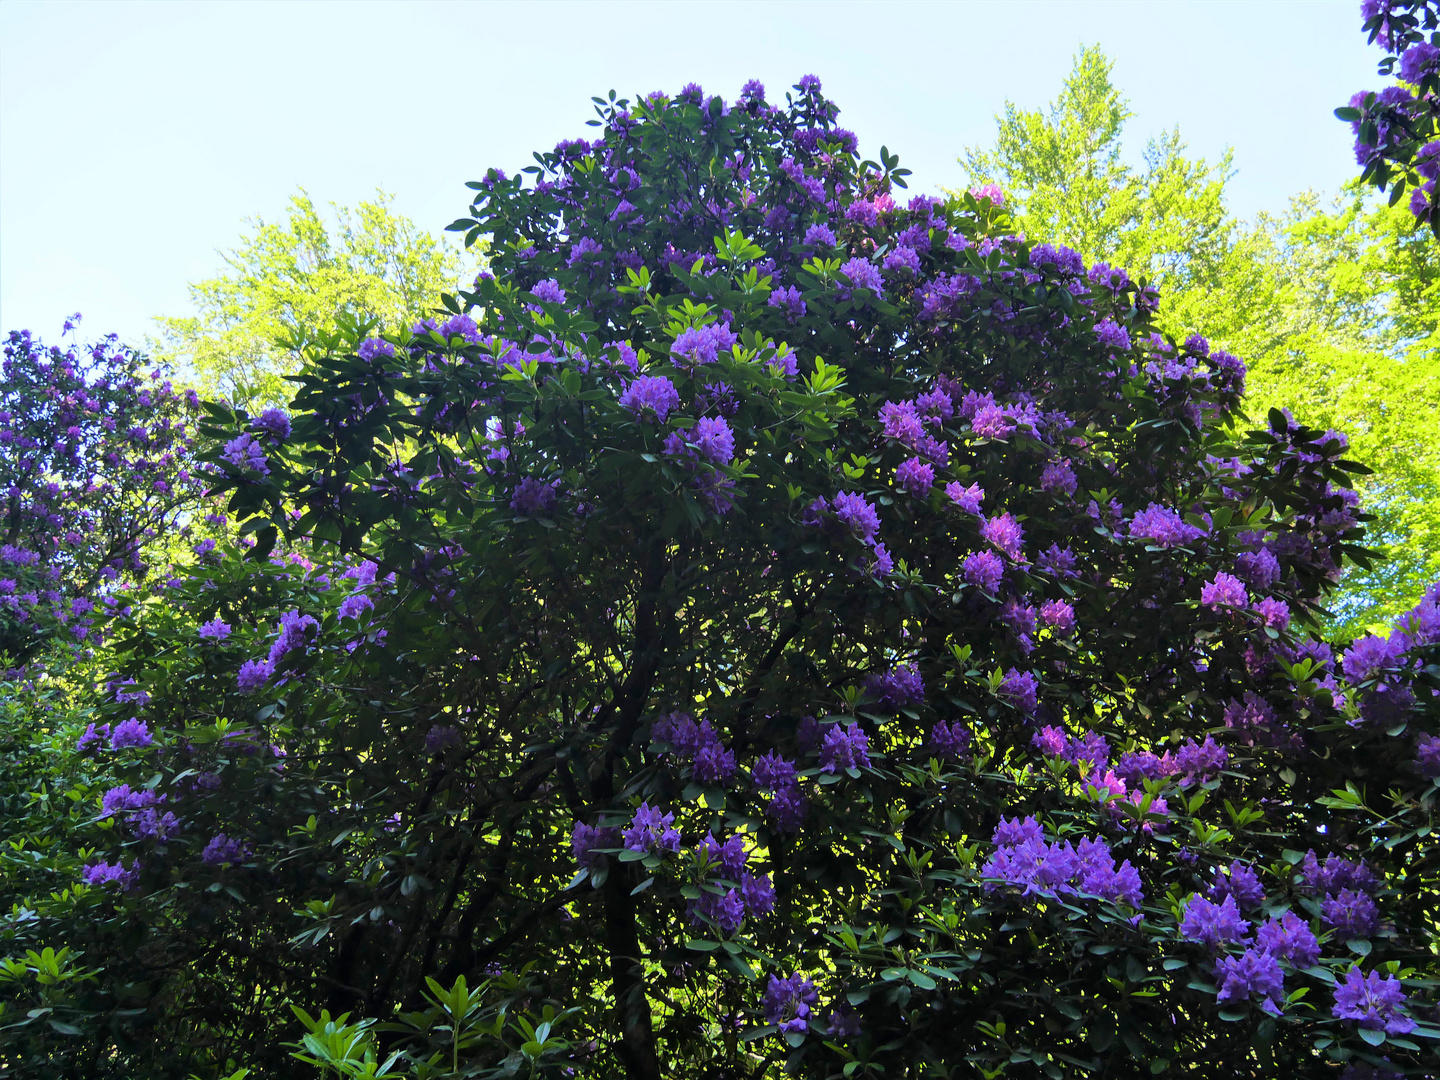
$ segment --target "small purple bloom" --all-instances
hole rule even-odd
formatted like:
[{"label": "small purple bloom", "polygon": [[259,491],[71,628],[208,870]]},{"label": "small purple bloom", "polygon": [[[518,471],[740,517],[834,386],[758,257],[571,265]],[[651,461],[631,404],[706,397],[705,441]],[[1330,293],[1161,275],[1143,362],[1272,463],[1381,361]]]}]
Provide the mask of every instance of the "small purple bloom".
[{"label": "small purple bloom", "polygon": [[1111,350],[1122,351],[1129,351],[1131,344],[1130,339],[1127,331],[1112,319],[1107,317],[1095,326],[1095,334],[1100,343]]},{"label": "small purple bloom", "polygon": [[791,784],[778,789],[766,807],[766,814],[774,820],[776,829],[783,833],[797,833],[808,815],[809,803],[797,784]]},{"label": "small purple bloom", "polygon": [[[862,258],[852,258],[840,267],[840,273],[849,279],[853,288],[865,288],[871,290],[878,296],[883,294],[883,282],[880,271],[867,260]],[[852,296],[852,288],[841,284],[840,288],[841,296]]]},{"label": "small purple bloom", "polygon": [[1038,679],[1033,673],[1019,671],[1012,667],[1004,676],[998,690],[999,695],[1008,700],[1023,712],[1029,714],[1035,711],[1038,701]]},{"label": "small purple bloom", "polygon": [[1244,608],[1248,602],[1248,595],[1244,585],[1234,576],[1220,571],[1214,579],[1202,587],[1201,596],[1201,606],[1217,609],[1224,607]]},{"label": "small purple bloom", "polygon": [[781,1032],[802,1034],[807,1030],[811,1009],[818,1001],[818,994],[812,982],[798,973],[783,979],[771,974],[762,1002],[762,1007],[767,1023],[778,1027]]},{"label": "small purple bloom", "polygon": [[619,404],[638,415],[649,413],[658,421],[663,422],[669,414],[680,402],[679,392],[670,380],[662,376],[639,376],[629,384],[619,398]]},{"label": "small purple bloom", "polygon": [[726,784],[733,778],[737,770],[735,754],[716,741],[701,747],[695,754],[693,765],[693,776],[698,783],[710,785]]},{"label": "small purple bloom", "polygon": [[1262,995],[1261,1008],[1272,1015],[1280,1015],[1280,1006],[1283,999],[1283,973],[1275,957],[1268,952],[1251,948],[1238,957],[1224,956],[1217,960],[1214,971],[1215,980],[1220,984],[1217,1001],[1248,1001],[1252,993]]},{"label": "small purple bloom", "polygon": [[1233,897],[1228,896],[1218,905],[1201,896],[1195,894],[1186,906],[1184,918],[1179,929],[1180,935],[1186,939],[1203,943],[1214,949],[1225,942],[1241,940],[1249,932],[1250,924],[1242,918]]},{"label": "small purple bloom", "polygon": [[254,437],[247,433],[242,434],[224,444],[222,457],[240,471],[252,471],[264,476],[269,474],[267,459],[264,449]]},{"label": "small purple bloom", "polygon": [[1023,529],[1008,511],[983,520],[980,531],[982,539],[992,544],[1015,562],[1025,562],[1022,548],[1024,537]]},{"label": "small purple bloom", "polygon": [[1308,923],[1292,912],[1286,911],[1280,919],[1271,918],[1257,930],[1256,937],[1257,946],[1286,961],[1296,968],[1305,968],[1317,963],[1320,955],[1319,944]]},{"label": "small purple bloom", "polygon": [[450,747],[458,745],[462,742],[462,735],[456,727],[449,725],[434,724],[425,736],[424,744],[427,754],[434,756],[442,753]]},{"label": "small purple bloom", "polygon": [[830,726],[822,742],[819,755],[822,771],[832,774],[846,769],[862,767],[869,768],[871,763],[868,754],[869,736],[857,725],[837,725]]},{"label": "small purple bloom", "polygon": [[274,672],[273,664],[268,660],[247,660],[241,667],[237,676],[237,686],[239,693],[248,695],[257,691],[270,679]]},{"label": "small purple bloom", "polygon": [[1040,477],[1040,486],[1042,491],[1062,493],[1066,495],[1074,495],[1078,488],[1078,480],[1068,460],[1064,459],[1047,464]]},{"label": "small purple bloom", "polygon": [[924,498],[928,496],[935,479],[934,467],[917,458],[910,458],[900,464],[896,470],[896,485],[915,498]]},{"label": "small purple bloom", "polygon": [[862,495],[846,492],[839,492],[832,501],[831,506],[837,520],[863,541],[872,541],[878,531],[880,522],[875,510]]},{"label": "small purple bloom", "polygon": [[204,639],[224,640],[231,634],[231,627],[220,619],[216,618],[202,625],[198,631],[198,636]]},{"label": "small purple bloom", "polygon": [[538,517],[546,514],[556,507],[558,481],[545,482],[528,476],[521,479],[510,501],[511,508],[521,517]]},{"label": "small purple bloom", "polygon": [[965,487],[958,482],[952,482],[946,485],[946,496],[962,510],[978,516],[981,512],[981,502],[986,494],[977,482]]},{"label": "small purple bloom", "polygon": [[1415,1028],[1414,1021],[1399,1010],[1408,1002],[1400,981],[1393,976],[1383,978],[1375,970],[1364,976],[1357,965],[1349,971],[1342,982],[1337,983],[1334,994],[1334,1013],[1337,1018],[1357,1020],[1362,1028],[1385,1031],[1390,1034],[1407,1034]]},{"label": "small purple bloom", "polygon": [[635,812],[630,827],[623,833],[623,843],[627,849],[648,854],[663,851],[678,852],[680,847],[680,835],[673,827],[674,813],[662,815],[657,808],[652,808],[645,801]]},{"label": "small purple bloom", "polygon": [[151,746],[153,742],[152,736],[146,724],[137,718],[132,718],[116,725],[110,739],[112,749],[119,749],[129,747],[143,748]]},{"label": "small purple bloom", "polygon": [[1379,929],[1378,909],[1374,900],[1364,893],[1350,889],[1342,889],[1336,896],[1325,899],[1322,904],[1322,922],[1336,931],[1337,936],[1345,939],[1369,937]]},{"label": "small purple bloom", "polygon": [[962,758],[968,754],[972,739],[972,734],[966,726],[958,720],[949,725],[943,720],[939,720],[932,728],[927,739],[926,745],[936,756]]},{"label": "small purple bloom", "polygon": [[621,844],[620,829],[613,827],[590,826],[576,820],[573,827],[571,839],[573,855],[578,865],[584,870],[592,870],[605,861],[605,855],[596,849],[611,848],[619,848]]},{"label": "small purple bloom", "polygon": [[291,422],[288,416],[283,410],[276,408],[265,409],[263,413],[253,421],[253,425],[256,430],[266,435],[274,443],[282,443],[290,437],[291,431]]},{"label": "small purple bloom", "polygon": [[213,837],[202,851],[201,860],[204,865],[213,865],[240,864],[249,854],[248,848],[237,839],[230,838],[224,833],[218,833]]},{"label": "small purple bloom", "polygon": [[910,663],[898,665],[886,672],[873,674],[867,678],[864,688],[866,694],[885,707],[899,709],[924,703],[925,687],[917,665]]}]

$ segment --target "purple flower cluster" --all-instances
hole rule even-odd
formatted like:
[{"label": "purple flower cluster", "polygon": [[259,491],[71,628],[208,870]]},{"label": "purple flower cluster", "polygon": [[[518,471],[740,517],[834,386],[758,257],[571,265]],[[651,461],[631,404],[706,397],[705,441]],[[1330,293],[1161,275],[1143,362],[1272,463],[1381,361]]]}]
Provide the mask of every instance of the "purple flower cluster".
[{"label": "purple flower cluster", "polygon": [[661,852],[678,852],[680,848],[680,835],[673,825],[674,813],[663,814],[656,808],[650,807],[647,800],[637,808],[628,828],[624,830],[622,837],[623,845],[626,849],[647,854],[657,854]]},{"label": "purple flower cluster", "polygon": [[204,865],[215,866],[219,865],[240,864],[251,855],[249,847],[237,839],[229,837],[223,832],[215,835],[207,844],[201,853],[201,860]]},{"label": "purple flower cluster", "polygon": [[225,443],[221,456],[237,469],[243,472],[252,472],[264,476],[269,475],[268,461],[264,448],[254,437],[247,433],[243,433]]},{"label": "purple flower cluster", "polygon": [[958,482],[951,482],[946,485],[946,495],[953,503],[963,511],[979,516],[981,512],[981,504],[986,494],[977,482],[966,486]]},{"label": "purple flower cluster", "polygon": [[572,853],[580,868],[588,871],[604,864],[606,854],[600,849],[616,849],[622,846],[621,830],[617,827],[591,826],[575,821],[571,836]]},{"label": "purple flower cluster", "polygon": [[738,336],[730,330],[729,322],[688,328],[679,334],[671,347],[671,355],[681,367],[715,363],[723,353],[728,353],[738,340]]},{"label": "purple flower cluster", "polygon": [[[1021,886],[1024,894],[1054,895],[1081,892],[1138,908],[1143,902],[1143,892],[1138,873],[1128,860],[1117,866],[1109,846],[1101,839],[1083,838],[1077,846],[1067,842],[1047,843],[1038,821],[1031,817],[1024,819],[1003,819],[992,838],[997,847],[982,869],[982,877],[1007,884]],[[1000,886],[991,883],[986,886],[992,890]]]},{"label": "purple flower cluster", "polygon": [[1180,935],[1185,939],[1199,942],[1213,948],[1245,938],[1250,930],[1250,923],[1243,919],[1233,896],[1227,896],[1218,904],[1196,894],[1187,904],[1184,917],[1179,928]]},{"label": "purple flower cluster", "polygon": [[818,1003],[818,994],[811,980],[796,973],[783,979],[771,974],[762,1001],[762,1009],[767,1023],[778,1027],[782,1033],[803,1034],[808,1028],[812,1007]]},{"label": "purple flower cluster", "polygon": [[925,686],[917,664],[909,663],[896,666],[885,672],[875,673],[866,678],[864,693],[883,707],[894,709],[905,708],[922,704],[925,699]]},{"label": "purple flower cluster", "polygon": [[1025,561],[1023,550],[1024,533],[1022,528],[1013,516],[1008,512],[1004,512],[983,520],[980,530],[981,537],[1005,554],[1011,561],[1020,563]]},{"label": "purple flower cluster", "polygon": [[1159,548],[1170,548],[1188,544],[1206,535],[1205,530],[1185,522],[1176,510],[1152,502],[1149,507],[1135,515],[1129,525],[1129,533],[1132,538],[1148,540]]},{"label": "purple flower cluster", "polygon": [[619,404],[639,416],[649,416],[662,423],[679,403],[680,395],[673,382],[662,376],[639,376],[626,387],[619,399]]},{"label": "purple flower cluster", "polygon": [[1343,981],[1337,982],[1334,994],[1334,1015],[1339,1018],[1358,1021],[1361,1028],[1400,1035],[1414,1031],[1415,1022],[1402,1010],[1408,1001],[1399,979],[1393,976],[1382,977],[1375,970],[1363,975],[1357,965],[1347,973]]},{"label": "purple flower cluster", "polygon": [[832,774],[854,768],[869,768],[871,763],[868,753],[869,743],[868,735],[857,725],[834,724],[827,729],[820,747],[819,755],[822,771]]}]

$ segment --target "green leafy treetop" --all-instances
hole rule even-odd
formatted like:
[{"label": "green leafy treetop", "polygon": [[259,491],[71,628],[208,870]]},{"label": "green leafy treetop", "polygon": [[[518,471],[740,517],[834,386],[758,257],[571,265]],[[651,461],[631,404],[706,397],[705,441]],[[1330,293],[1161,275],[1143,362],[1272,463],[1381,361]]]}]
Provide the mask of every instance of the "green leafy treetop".
[{"label": "green leafy treetop", "polygon": [[441,293],[472,281],[480,261],[444,245],[390,208],[390,197],[379,192],[374,202],[362,202],[353,210],[333,205],[337,223],[329,225],[303,190],[292,198],[283,222],[253,221],[254,231],[224,257],[230,272],[190,286],[196,316],[158,318],[163,333],[156,355],[194,373],[198,388],[212,396],[222,396],[250,408],[286,404],[294,389],[284,378],[299,370],[300,353],[284,344],[332,331],[339,316],[361,316],[398,324],[410,314],[437,304]]}]

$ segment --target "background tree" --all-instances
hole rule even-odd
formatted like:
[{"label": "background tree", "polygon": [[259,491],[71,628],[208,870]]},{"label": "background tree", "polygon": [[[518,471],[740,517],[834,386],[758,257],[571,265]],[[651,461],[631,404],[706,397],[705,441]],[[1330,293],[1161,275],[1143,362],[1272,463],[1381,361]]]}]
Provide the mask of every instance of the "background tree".
[{"label": "background tree", "polygon": [[1314,194],[1299,195],[1283,218],[1262,215],[1248,226],[1234,218],[1224,203],[1230,156],[1213,166],[1186,158],[1178,130],[1150,142],[1140,171],[1125,164],[1123,137],[1128,108],[1110,78],[1111,64],[1097,47],[1080,52],[1060,96],[1044,113],[1006,105],[993,150],[970,150],[962,159],[974,184],[1000,184],[1019,229],[1030,239],[1064,243],[1090,258],[1145,271],[1165,295],[1158,324],[1179,337],[1203,327],[1210,342],[1246,356],[1255,416],[1274,405],[1290,405],[1308,423],[1346,432],[1356,454],[1376,471],[1358,483],[1375,521],[1369,542],[1386,557],[1374,566],[1351,568],[1333,601],[1335,633],[1352,637],[1412,607],[1440,567],[1440,340],[1438,332],[1440,257],[1405,208],[1384,208],[1351,193],[1326,210]]},{"label": "background tree", "polygon": [[202,394],[225,397],[254,408],[285,404],[293,390],[283,377],[299,370],[298,353],[279,343],[307,339],[334,329],[338,317],[362,315],[389,323],[435,307],[442,292],[470,282],[479,266],[478,254],[461,254],[390,209],[390,197],[380,192],[373,202],[361,202],[354,211],[332,204],[335,220],[327,223],[304,190],[292,198],[285,218],[278,222],[253,221],[253,232],[223,256],[229,272],[190,286],[196,316],[159,318],[163,336],[156,354],[193,373]]}]

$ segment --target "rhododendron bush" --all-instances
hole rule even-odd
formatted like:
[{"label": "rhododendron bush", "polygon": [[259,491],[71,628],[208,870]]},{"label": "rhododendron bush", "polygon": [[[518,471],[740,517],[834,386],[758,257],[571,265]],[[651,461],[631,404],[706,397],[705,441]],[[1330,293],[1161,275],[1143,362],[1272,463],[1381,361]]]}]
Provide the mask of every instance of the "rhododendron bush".
[{"label": "rhododendron bush", "polygon": [[203,553],[166,597],[114,620],[116,693],[78,738],[96,817],[43,909],[6,927],[26,947],[73,945],[93,975],[67,1002],[67,1021],[97,1068],[294,1070],[294,1054],[347,1075],[421,1075],[766,1076],[1373,1075],[1435,1070],[1436,775],[1440,775],[1440,594],[1434,592],[1389,635],[1329,646],[1312,633],[1345,562],[1367,557],[1343,439],[1281,413],[1244,417],[1244,364],[1196,336],[1170,341],[1151,328],[1162,297],[1123,271],[1012,235],[998,189],[948,204],[907,193],[894,155],[866,162],[812,77],[774,106],[755,82],[732,104],[699,91],[599,102],[596,138],[563,143],[515,178],[490,170],[457,228],[491,243],[491,275],[412,326],[365,327],[310,342],[289,418],[210,406],[208,465],[247,541]]}]

